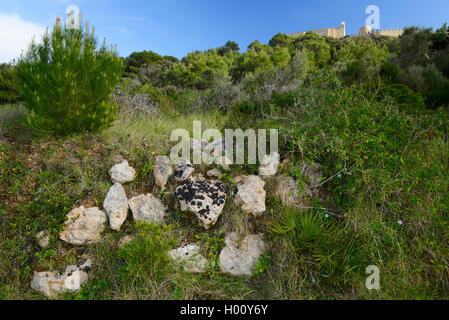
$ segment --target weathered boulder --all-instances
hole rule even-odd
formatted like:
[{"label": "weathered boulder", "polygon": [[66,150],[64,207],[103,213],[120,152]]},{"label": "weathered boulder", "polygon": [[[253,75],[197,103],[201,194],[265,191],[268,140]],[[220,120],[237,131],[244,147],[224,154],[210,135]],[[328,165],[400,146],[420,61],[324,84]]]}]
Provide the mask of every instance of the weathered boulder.
[{"label": "weathered boulder", "polygon": [[266,193],[264,189],[265,182],[258,176],[251,175],[249,176],[239,176],[233,179],[233,182],[237,184],[234,202],[238,205],[240,205],[243,211],[249,213],[253,214],[255,216],[260,216],[266,209],[265,203],[265,199]]},{"label": "weathered boulder", "polygon": [[129,165],[127,161],[123,161],[123,162],[112,167],[109,172],[112,180],[115,184],[117,182],[122,184],[133,181],[135,176],[135,170],[131,167]]},{"label": "weathered boulder", "polygon": [[62,275],[58,273],[54,272],[35,272],[31,284],[31,288],[42,293],[44,295],[49,298],[55,298],[58,294],[66,292],[74,292],[80,290],[82,284],[86,283],[88,279],[88,275],[83,269],[78,266],[71,265],[67,267],[65,272]]},{"label": "weathered boulder", "polygon": [[104,201],[103,206],[109,218],[109,223],[112,230],[119,231],[122,225],[127,217],[129,208],[128,203],[128,199],[125,192],[124,188],[121,184],[117,182],[110,188],[106,197]]},{"label": "weathered boulder", "polygon": [[86,209],[81,206],[81,207],[74,209],[67,215],[67,219],[64,230],[60,232],[60,239],[68,243],[75,245],[83,245],[96,243],[101,240],[101,233],[104,231],[107,220],[107,215],[96,207]]},{"label": "weathered boulder", "polygon": [[303,177],[305,177],[306,183],[302,188],[298,188],[298,182],[294,178],[285,176],[280,176],[275,179],[274,195],[280,199],[285,206],[305,206],[310,203],[309,199],[312,197],[319,197],[319,186],[322,175],[321,166],[315,162],[311,165],[304,163]]},{"label": "weathered boulder", "polygon": [[307,181],[308,188],[312,194],[313,196],[317,196],[318,190],[320,186],[321,180],[323,176],[322,166],[318,163],[310,163],[312,164],[305,163],[304,166],[304,170],[303,175],[310,181]]},{"label": "weathered boulder", "polygon": [[208,141],[203,139],[199,140],[200,139],[191,138],[190,143],[190,145],[193,151],[197,151],[195,150],[202,151],[209,143]]},{"label": "weathered boulder", "polygon": [[220,169],[218,168],[214,168],[214,169],[207,171],[207,175],[210,177],[214,177],[218,178],[223,175],[224,172]]},{"label": "weathered boulder", "polygon": [[190,212],[194,214],[198,223],[206,229],[209,229],[215,225],[225,205],[226,197],[224,186],[220,181],[195,181],[189,180],[178,187],[174,193],[180,202],[182,211]]},{"label": "weathered boulder", "polygon": [[148,223],[150,222],[160,224],[164,223],[167,217],[166,209],[162,202],[151,194],[145,195],[140,195],[129,200],[129,205],[133,214],[133,217],[135,221],[147,222]]},{"label": "weathered boulder", "polygon": [[154,175],[156,185],[163,190],[169,178],[173,173],[173,171],[171,163],[169,158],[165,156],[157,156],[154,163],[153,175]]},{"label": "weathered boulder", "polygon": [[36,238],[39,244],[42,248],[47,248],[49,245],[49,238],[50,234],[49,234],[48,230],[44,230],[40,232],[36,235]]},{"label": "weathered boulder", "polygon": [[218,138],[211,142],[205,146],[203,151],[207,154],[215,158],[216,157],[221,156],[225,154],[226,146],[226,140],[223,138]]},{"label": "weathered boulder", "polygon": [[277,177],[276,181],[276,185],[274,191],[274,195],[280,199],[282,203],[286,206],[294,206],[303,203],[304,201],[303,193],[299,190],[297,182],[291,177],[281,176],[282,177]]},{"label": "weathered boulder", "polygon": [[219,263],[221,271],[233,275],[240,276],[242,275],[251,276],[253,272],[253,268],[265,250],[265,244],[261,234],[256,234],[248,235],[238,242],[238,236],[234,231],[225,237],[226,247],[220,252]]},{"label": "weathered boulder", "polygon": [[204,148],[210,143],[206,140],[201,140],[193,138],[191,138],[190,143],[190,147],[192,152],[193,162],[195,164],[201,164],[203,160],[203,152]]},{"label": "weathered boulder", "polygon": [[277,173],[280,162],[280,156],[277,152],[273,152],[275,153],[268,154],[264,156],[260,163],[259,170],[259,175],[262,176],[271,176],[276,174]]},{"label": "weathered boulder", "polygon": [[176,181],[181,182],[187,180],[192,174],[195,170],[190,161],[184,159],[180,164],[175,167],[174,175]]},{"label": "weathered boulder", "polygon": [[169,257],[176,262],[182,265],[185,271],[191,273],[201,273],[205,272],[209,268],[209,264],[206,258],[203,257],[200,253],[200,247],[195,244],[189,244],[172,250],[168,252]]}]

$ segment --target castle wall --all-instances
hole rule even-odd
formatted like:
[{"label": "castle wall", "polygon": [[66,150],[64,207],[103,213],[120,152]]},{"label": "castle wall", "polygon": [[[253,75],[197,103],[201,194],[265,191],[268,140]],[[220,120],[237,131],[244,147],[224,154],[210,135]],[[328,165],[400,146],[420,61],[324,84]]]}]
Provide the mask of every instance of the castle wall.
[{"label": "castle wall", "polygon": [[[317,34],[321,36],[329,37],[334,38],[342,38],[346,36],[345,25],[344,21],[339,28],[323,28],[309,31]],[[288,36],[293,37],[298,37],[305,34],[307,32],[296,32],[298,33],[294,33],[288,34]]]},{"label": "castle wall", "polygon": [[400,29],[386,29],[384,30],[374,31],[374,34],[377,35],[388,36],[393,37],[397,37],[401,36],[404,32],[404,30]]},{"label": "castle wall", "polygon": [[[367,35],[372,34],[380,36],[399,37],[405,32],[401,29],[393,29],[375,30],[371,30],[371,26],[365,26],[359,29],[359,35]],[[337,39],[342,38],[346,36],[345,23],[343,22],[340,28],[323,28],[309,31],[317,34],[321,36],[329,37]],[[298,32],[296,33],[286,34],[291,37],[298,37],[307,33],[305,32]]]},{"label": "castle wall", "polygon": [[359,35],[366,35],[373,34],[379,36],[383,36],[398,37],[400,36],[405,32],[401,29],[392,29],[376,30],[372,31],[370,26],[365,26],[359,29]]}]

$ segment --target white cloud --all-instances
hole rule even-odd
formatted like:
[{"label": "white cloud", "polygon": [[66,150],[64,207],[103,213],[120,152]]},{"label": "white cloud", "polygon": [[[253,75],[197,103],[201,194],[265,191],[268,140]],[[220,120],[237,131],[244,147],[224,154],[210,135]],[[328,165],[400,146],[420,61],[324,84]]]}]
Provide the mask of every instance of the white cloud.
[{"label": "white cloud", "polygon": [[9,15],[0,13],[0,63],[10,62],[19,56],[23,49],[25,52],[34,36],[38,41],[45,31],[45,28],[35,23],[22,20],[20,16],[13,14]]}]

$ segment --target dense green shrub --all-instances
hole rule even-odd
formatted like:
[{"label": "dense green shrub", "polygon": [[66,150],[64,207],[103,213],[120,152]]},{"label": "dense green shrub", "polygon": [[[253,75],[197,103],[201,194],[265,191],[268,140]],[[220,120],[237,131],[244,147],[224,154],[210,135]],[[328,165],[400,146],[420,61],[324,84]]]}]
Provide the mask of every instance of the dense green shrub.
[{"label": "dense green shrub", "polygon": [[402,107],[411,109],[421,109],[425,107],[425,102],[423,97],[419,93],[415,93],[408,87],[404,85],[400,84],[393,84],[384,86],[379,90],[379,94],[381,97],[388,96],[392,97],[397,104]]},{"label": "dense green shrub", "polygon": [[141,67],[145,65],[152,66],[160,63],[164,61],[163,57],[156,53],[151,51],[143,51],[141,52],[133,52],[130,56],[125,59],[125,75],[130,77],[138,74]]},{"label": "dense green shrub", "polygon": [[95,34],[89,32],[88,28],[72,29],[62,26],[58,20],[51,33],[47,32],[40,43],[33,42],[25,56],[21,56],[16,68],[19,91],[28,110],[27,119],[28,124],[35,129],[61,134],[76,132],[100,130],[110,125],[116,116],[116,106],[110,104],[110,94],[118,82],[122,72],[122,63],[114,48],[107,49],[105,42],[98,50]]},{"label": "dense green shrub", "polygon": [[325,37],[322,37],[316,34],[311,32],[307,32],[306,34],[294,40],[293,45],[295,51],[307,49],[310,54],[310,57],[313,62],[315,67],[319,69],[323,68],[329,63],[331,59],[331,55],[330,46],[327,42]]},{"label": "dense green shrub", "polygon": [[14,81],[13,72],[13,67],[8,64],[1,64],[0,67],[0,104],[8,104],[17,102],[19,98],[18,97],[17,89],[16,85]]}]

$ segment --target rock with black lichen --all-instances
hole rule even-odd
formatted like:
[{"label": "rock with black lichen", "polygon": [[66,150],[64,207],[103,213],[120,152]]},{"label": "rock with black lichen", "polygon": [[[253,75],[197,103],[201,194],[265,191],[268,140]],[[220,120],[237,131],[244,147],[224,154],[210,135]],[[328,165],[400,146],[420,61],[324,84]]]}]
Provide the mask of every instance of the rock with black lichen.
[{"label": "rock with black lichen", "polygon": [[190,161],[186,160],[182,160],[180,164],[175,167],[174,176],[176,181],[181,182],[185,181],[186,180],[192,175],[195,170]]},{"label": "rock with black lichen", "polygon": [[174,193],[180,202],[182,211],[190,212],[194,214],[198,223],[206,229],[212,228],[216,223],[225,205],[226,197],[224,186],[220,181],[195,181],[189,180],[178,187]]}]

